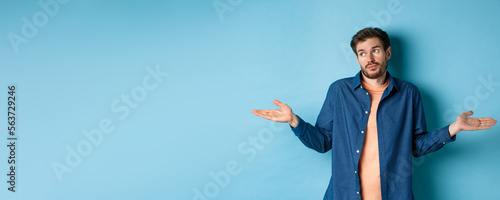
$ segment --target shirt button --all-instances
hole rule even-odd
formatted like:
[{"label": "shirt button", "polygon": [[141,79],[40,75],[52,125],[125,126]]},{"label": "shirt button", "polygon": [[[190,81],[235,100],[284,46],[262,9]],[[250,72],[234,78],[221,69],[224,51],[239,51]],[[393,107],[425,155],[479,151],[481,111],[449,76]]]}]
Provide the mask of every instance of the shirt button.
[{"label": "shirt button", "polygon": [[357,171],[354,172],[357,173]]},{"label": "shirt button", "polygon": [[365,131],[361,131],[362,135],[364,132]]},{"label": "shirt button", "polygon": [[358,153],[361,151],[357,150],[355,151]]},{"label": "shirt button", "polygon": [[366,93],[366,95],[369,95],[369,93]]},{"label": "shirt button", "polygon": [[446,144],[446,142],[443,142],[443,144]]},{"label": "shirt button", "polygon": [[359,194],[359,191],[357,191],[357,194]]},{"label": "shirt button", "polygon": [[365,114],[368,114],[368,111],[365,111]]}]

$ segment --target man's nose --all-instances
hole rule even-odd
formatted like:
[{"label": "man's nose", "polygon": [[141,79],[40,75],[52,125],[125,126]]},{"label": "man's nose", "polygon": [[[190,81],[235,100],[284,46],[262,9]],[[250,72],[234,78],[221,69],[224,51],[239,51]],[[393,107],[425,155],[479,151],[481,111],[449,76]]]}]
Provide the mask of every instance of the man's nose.
[{"label": "man's nose", "polygon": [[370,62],[374,62],[374,56],[371,52],[368,57],[368,61]]}]

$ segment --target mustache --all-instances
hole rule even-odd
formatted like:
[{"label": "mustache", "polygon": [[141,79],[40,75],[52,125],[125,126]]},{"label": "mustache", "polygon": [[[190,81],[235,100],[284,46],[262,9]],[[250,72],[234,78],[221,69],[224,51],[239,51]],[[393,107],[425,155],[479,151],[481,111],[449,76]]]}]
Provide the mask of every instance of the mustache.
[{"label": "mustache", "polygon": [[376,62],[370,62],[372,63],[367,63],[369,64],[365,65],[365,69],[366,68],[370,65],[376,64],[374,65],[380,65],[380,63]]}]

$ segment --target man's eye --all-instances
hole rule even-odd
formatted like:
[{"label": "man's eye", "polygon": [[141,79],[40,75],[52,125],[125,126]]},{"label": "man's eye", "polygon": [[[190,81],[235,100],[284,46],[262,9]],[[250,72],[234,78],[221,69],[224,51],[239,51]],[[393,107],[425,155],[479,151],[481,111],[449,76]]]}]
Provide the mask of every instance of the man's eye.
[{"label": "man's eye", "polygon": [[360,53],[360,56],[365,56],[367,54],[363,52],[364,53]]},{"label": "man's eye", "polygon": [[375,53],[379,53],[379,50],[377,49],[374,50]]}]

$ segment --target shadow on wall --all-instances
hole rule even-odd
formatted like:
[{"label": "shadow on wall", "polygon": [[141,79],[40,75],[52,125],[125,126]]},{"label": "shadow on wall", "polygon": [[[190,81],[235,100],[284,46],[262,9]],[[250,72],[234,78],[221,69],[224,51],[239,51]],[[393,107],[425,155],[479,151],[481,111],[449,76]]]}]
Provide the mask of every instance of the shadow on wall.
[{"label": "shadow on wall", "polygon": [[403,46],[403,41],[398,35],[394,36],[392,34],[390,38],[391,44],[391,50],[392,54],[390,60],[389,59],[388,69],[393,77],[400,78],[406,81],[405,77],[406,78],[404,71],[403,71],[405,66],[407,66],[404,62],[404,57],[405,57],[404,53],[408,51],[403,50],[404,44]]},{"label": "shadow on wall", "polygon": [[[465,141],[457,139],[458,144],[454,143],[446,146],[436,152],[417,158],[413,158],[412,166],[413,190],[415,198],[418,199],[435,200],[442,199],[444,192],[439,189],[444,187],[441,184],[458,180],[448,179],[443,180],[446,168],[461,163],[456,163],[466,157],[470,160],[470,155],[475,155],[469,151],[479,151],[478,143]],[[388,69],[394,77],[409,81],[422,77],[414,77],[407,73],[407,68],[413,65],[407,62],[412,55],[410,55],[412,45],[406,42],[412,41],[411,38],[405,38],[403,34],[396,34],[392,33],[391,42],[392,55]],[[428,131],[438,130],[444,127],[443,123],[442,114],[437,112],[437,107],[438,103],[435,99],[441,98],[430,91],[430,88],[425,88],[419,87],[419,89],[423,103],[426,119]],[[491,139],[500,137],[492,135]],[[460,138],[460,134],[456,137]]]}]

